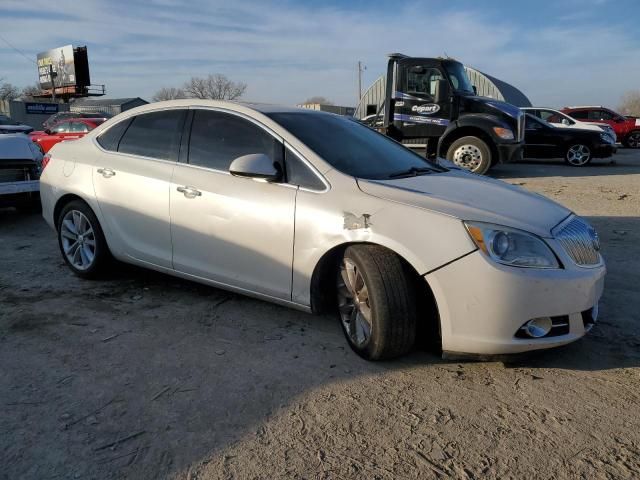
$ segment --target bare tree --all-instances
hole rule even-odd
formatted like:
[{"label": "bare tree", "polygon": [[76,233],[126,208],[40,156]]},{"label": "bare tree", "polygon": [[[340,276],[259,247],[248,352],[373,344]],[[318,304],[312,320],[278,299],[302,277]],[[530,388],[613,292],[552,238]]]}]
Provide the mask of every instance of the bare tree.
[{"label": "bare tree", "polygon": [[619,107],[619,111],[624,115],[640,116],[640,90],[633,90],[625,93],[622,97],[621,103]]},{"label": "bare tree", "polygon": [[304,102],[301,104],[305,105],[314,104],[333,105],[333,102],[332,102],[325,97],[321,96],[314,96],[309,98]]},{"label": "bare tree", "polygon": [[15,86],[9,83],[5,82],[0,85],[0,100],[13,100],[17,99],[20,95],[20,90]]},{"label": "bare tree", "polygon": [[244,93],[247,87],[246,83],[238,82],[233,82],[224,75],[220,74],[213,74],[206,77],[207,78],[193,77],[183,85],[183,90],[190,98],[225,100],[234,100],[240,98]]},{"label": "bare tree", "polygon": [[152,99],[155,102],[168,100],[188,98],[183,89],[174,87],[163,87],[155,93]]},{"label": "bare tree", "polygon": [[39,85],[37,84],[33,84],[35,85],[30,85],[23,88],[21,92],[21,98],[32,98],[42,93],[42,91]]}]

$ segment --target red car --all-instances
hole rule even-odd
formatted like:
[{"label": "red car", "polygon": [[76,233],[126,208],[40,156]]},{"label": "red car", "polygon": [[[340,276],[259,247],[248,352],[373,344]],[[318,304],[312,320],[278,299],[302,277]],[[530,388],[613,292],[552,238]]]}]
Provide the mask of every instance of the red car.
[{"label": "red car", "polygon": [[96,119],[74,118],[57,123],[50,128],[43,131],[35,131],[29,134],[32,140],[41,147],[42,151],[46,153],[56,144],[61,141],[80,138],[99,125],[104,122],[104,119]]},{"label": "red car", "polygon": [[626,117],[615,112],[605,107],[599,106],[577,106],[573,107],[564,107],[561,111],[578,120],[593,123],[602,123],[610,125],[614,130],[617,136],[617,141],[630,148],[640,148],[640,119],[632,117]]}]

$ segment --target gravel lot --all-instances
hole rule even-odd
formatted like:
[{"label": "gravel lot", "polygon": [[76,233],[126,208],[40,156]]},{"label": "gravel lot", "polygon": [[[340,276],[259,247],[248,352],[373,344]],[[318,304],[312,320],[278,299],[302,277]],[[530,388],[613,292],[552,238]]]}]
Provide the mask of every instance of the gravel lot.
[{"label": "gravel lot", "polygon": [[572,168],[555,161],[502,166],[492,171],[495,176],[553,198],[589,218],[600,233],[609,271],[598,325],[585,339],[560,349],[503,362],[448,362],[429,352],[417,352],[397,361],[370,364],[356,357],[347,346],[336,318],[313,316],[125,265],[107,281],[78,280],[63,264],[53,234],[38,215],[26,216],[7,208],[0,213],[0,479],[121,478],[149,479],[288,478],[637,478],[640,474],[640,153],[622,150],[614,160],[596,160],[590,168]]}]

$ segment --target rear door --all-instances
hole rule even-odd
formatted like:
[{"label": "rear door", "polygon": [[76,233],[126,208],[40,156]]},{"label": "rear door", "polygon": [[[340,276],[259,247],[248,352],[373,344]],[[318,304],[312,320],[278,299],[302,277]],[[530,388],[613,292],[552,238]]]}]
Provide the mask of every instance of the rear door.
[{"label": "rear door", "polygon": [[168,268],[172,266],[171,258],[172,254],[169,209],[169,189],[172,173],[178,157],[186,109],[170,109],[141,114],[116,124],[104,132],[96,141],[103,149],[95,163],[93,178],[95,191],[113,246],[120,254],[134,259]]},{"label": "rear door", "polygon": [[286,184],[262,182],[230,175],[229,166],[234,159],[242,155],[260,153],[268,155],[275,163],[282,164],[283,146],[282,141],[250,119],[233,113],[213,110],[197,109],[194,113],[188,148],[188,163],[180,163],[176,166],[170,188],[171,208],[171,228],[173,248],[173,263],[175,270],[228,285],[290,301],[291,296],[295,203],[297,187]]}]

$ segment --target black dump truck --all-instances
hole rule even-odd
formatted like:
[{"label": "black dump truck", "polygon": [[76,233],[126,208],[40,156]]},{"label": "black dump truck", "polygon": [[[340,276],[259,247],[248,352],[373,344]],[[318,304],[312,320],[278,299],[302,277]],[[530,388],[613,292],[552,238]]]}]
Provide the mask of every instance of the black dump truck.
[{"label": "black dump truck", "polygon": [[524,115],[518,107],[492,98],[478,96],[476,88],[469,79],[462,63],[450,58],[426,58],[410,57],[400,54],[390,54],[386,76],[379,79],[377,99],[373,105],[359,105],[356,114],[360,120],[381,132],[411,147],[424,145],[427,157],[443,156],[459,166],[483,175],[495,164],[512,162],[521,159],[524,142]]}]

